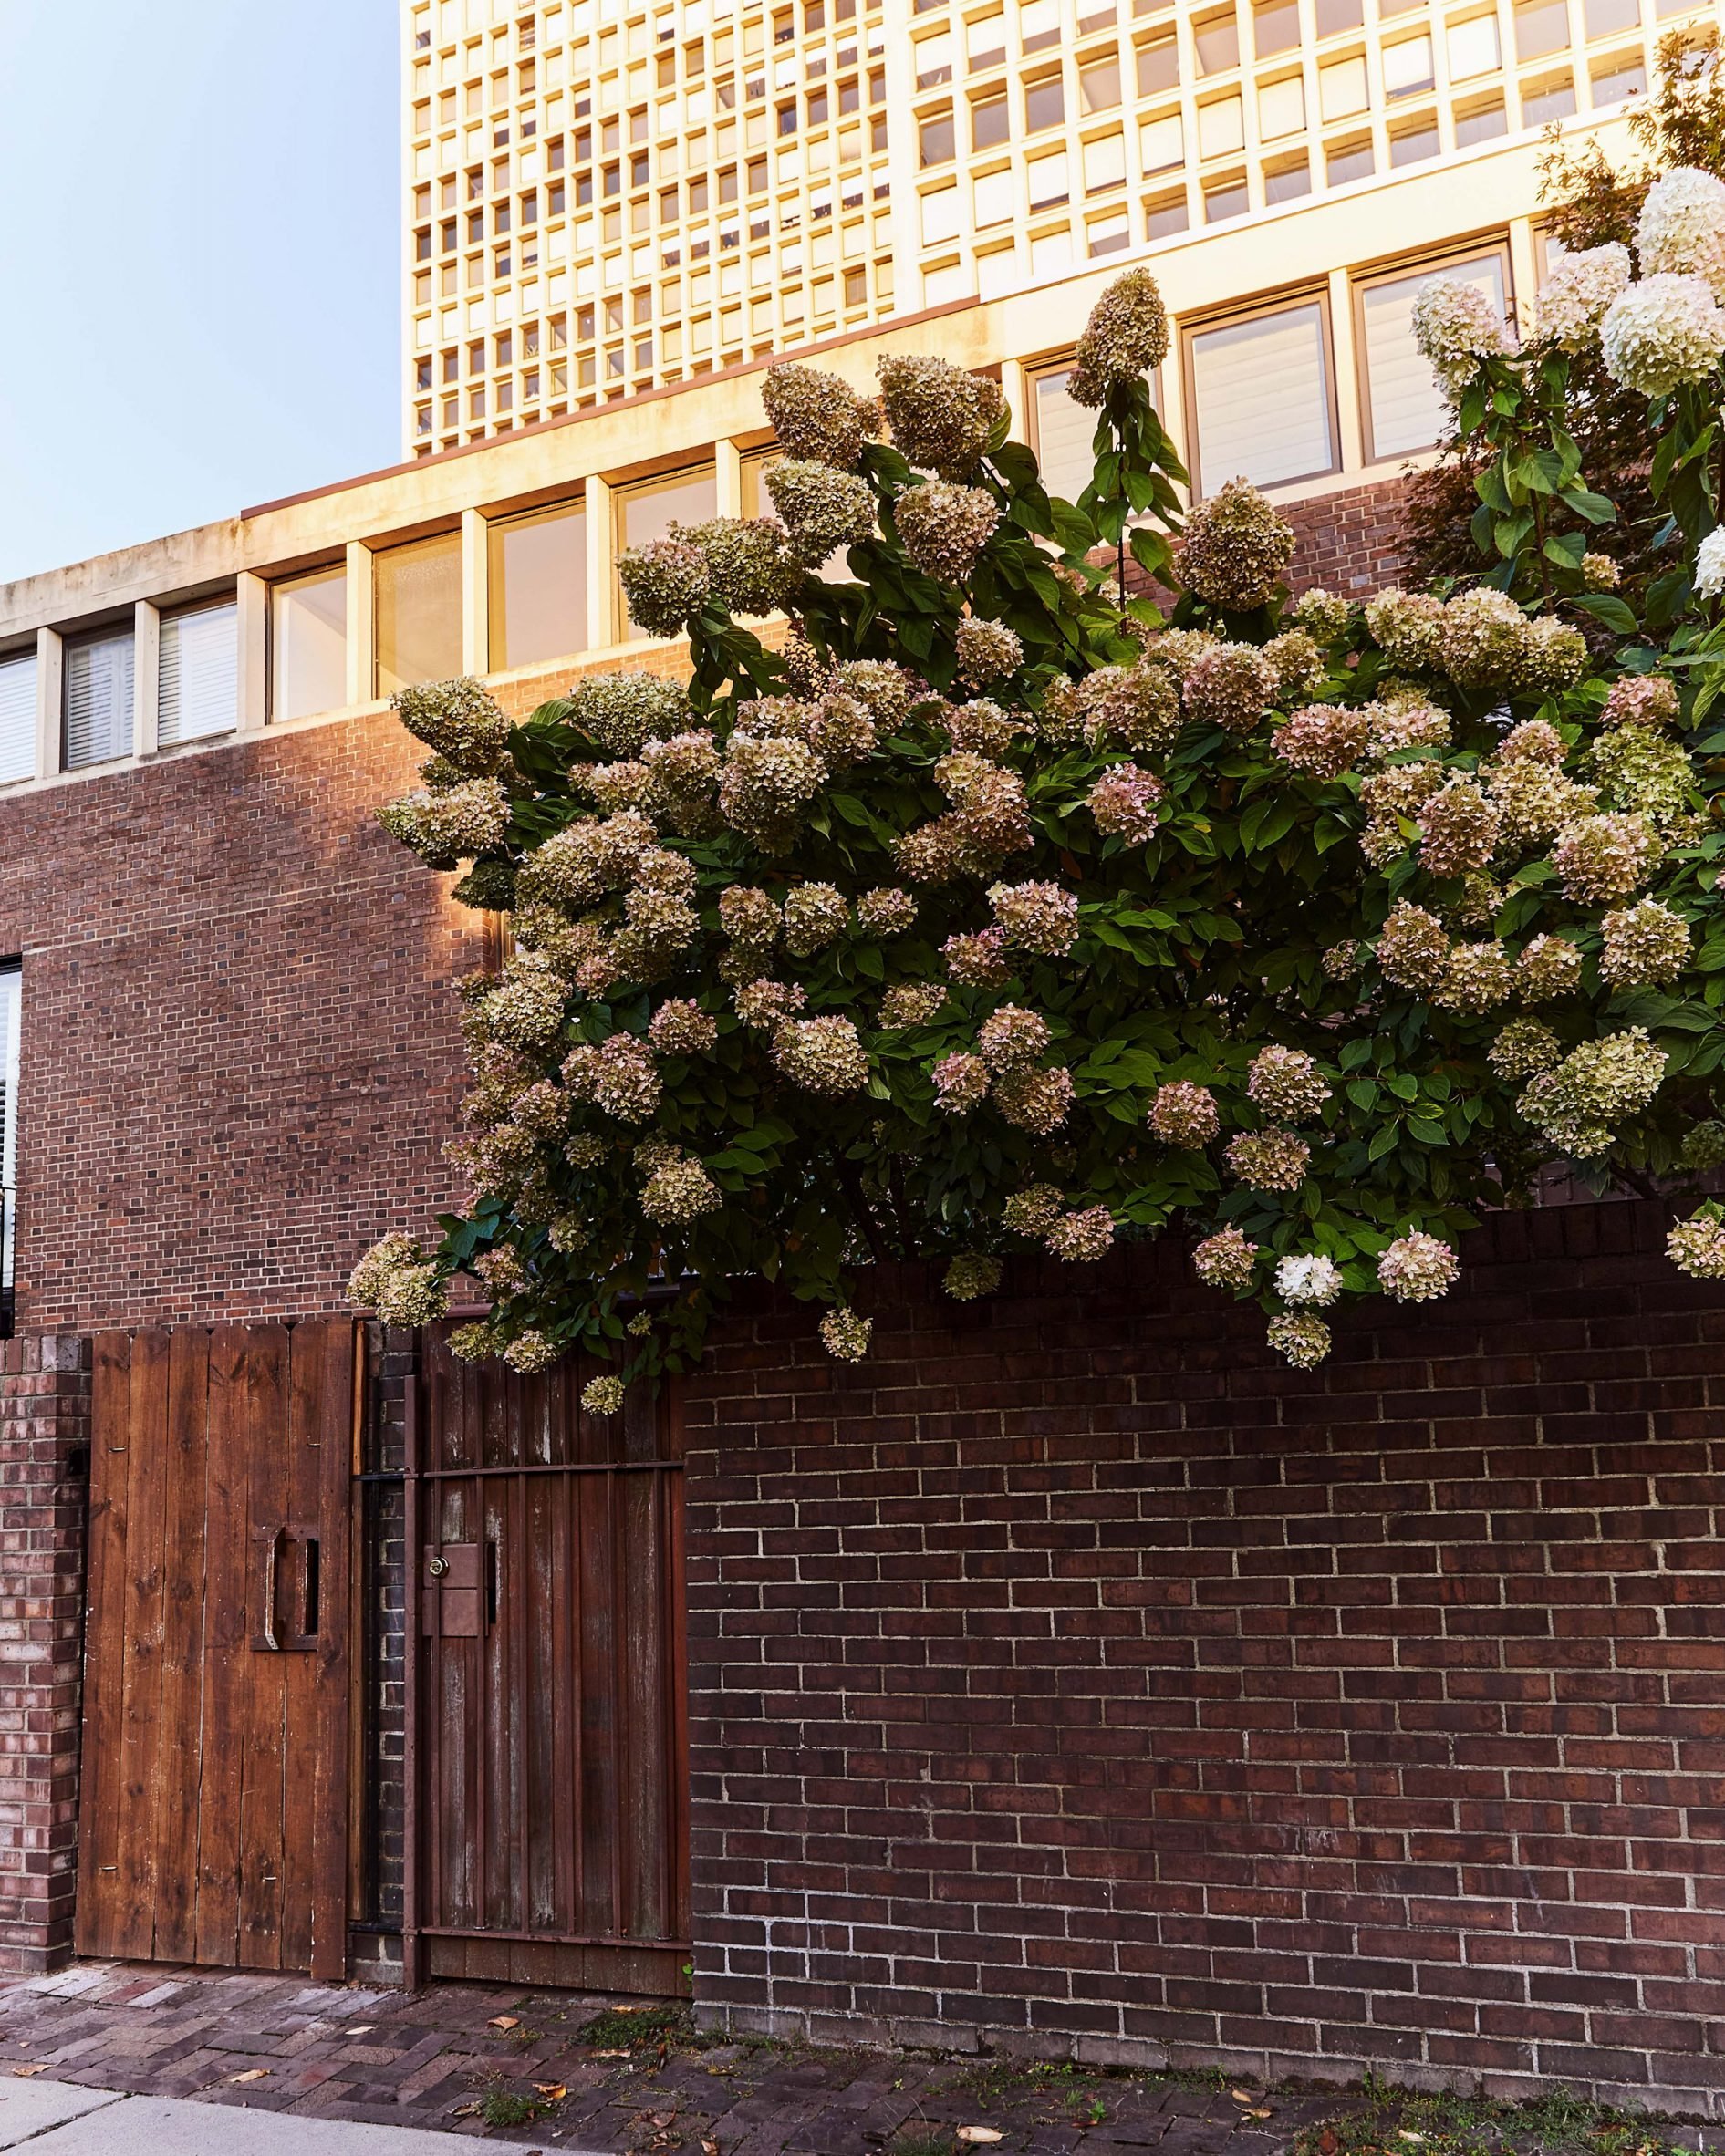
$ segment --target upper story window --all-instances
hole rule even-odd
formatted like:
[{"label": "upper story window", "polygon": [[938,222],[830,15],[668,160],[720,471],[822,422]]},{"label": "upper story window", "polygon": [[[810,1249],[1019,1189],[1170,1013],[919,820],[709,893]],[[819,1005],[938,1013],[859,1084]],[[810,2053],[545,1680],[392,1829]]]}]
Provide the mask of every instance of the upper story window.
[{"label": "upper story window", "polygon": [[32,777],[36,772],[36,751],[38,677],[36,652],[31,649],[0,661],[0,785]]},{"label": "upper story window", "polygon": [[[716,478],[712,465],[707,465],[631,488],[617,496],[616,542],[618,552],[666,536],[672,523],[690,526],[710,519],[717,513]],[[623,641],[639,641],[647,635],[629,620],[619,591],[618,617]]]},{"label": "upper story window", "polygon": [[379,551],[374,557],[375,695],[385,698],[398,689],[421,682],[452,679],[462,672],[462,651],[460,534],[450,534]]},{"label": "upper story window", "polygon": [[229,601],[163,617],[160,632],[158,705],[158,741],[162,747],[231,731],[237,723],[238,678],[237,606]]},{"label": "upper story window", "polygon": [[581,652],[587,646],[587,526],[584,506],[566,504],[546,511],[492,523],[488,532],[490,586],[490,669],[500,671]]},{"label": "upper story window", "polygon": [[133,744],[135,646],[132,630],[129,627],[66,643],[63,670],[63,750],[65,769],[78,769],[130,754]]},{"label": "upper story window", "polygon": [[1359,281],[1355,287],[1366,455],[1373,459],[1394,457],[1434,447],[1442,437],[1449,410],[1430,366],[1417,350],[1412,326],[1413,308],[1419,288],[1434,275],[1443,274],[1483,293],[1501,315],[1509,296],[1507,249],[1498,245],[1459,259],[1431,262]]},{"label": "upper story window", "polygon": [[1335,436],[1327,335],[1323,302],[1315,297],[1192,332],[1188,340],[1190,407],[1193,412],[1194,487],[1207,494],[1238,475],[1259,486],[1272,486],[1325,473],[1336,468]]},{"label": "upper story window", "polygon": [[1071,368],[1064,364],[1035,374],[1032,382],[1034,441],[1043,484],[1046,492],[1075,503],[1094,474],[1092,442],[1097,421],[1095,412],[1076,403],[1068,393]]},{"label": "upper story window", "polygon": [[278,582],[272,586],[270,615],[271,680],[270,717],[278,722],[341,708],[347,703],[347,572],[339,565]]}]

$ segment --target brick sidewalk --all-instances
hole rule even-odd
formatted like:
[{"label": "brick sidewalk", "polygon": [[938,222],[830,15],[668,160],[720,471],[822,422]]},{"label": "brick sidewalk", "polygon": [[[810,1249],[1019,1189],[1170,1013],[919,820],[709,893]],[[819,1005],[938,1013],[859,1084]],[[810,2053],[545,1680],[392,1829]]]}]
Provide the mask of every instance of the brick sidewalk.
[{"label": "brick sidewalk", "polygon": [[[1297,2128],[1336,2110],[1337,2097],[1307,2090],[1259,2120],[1206,2080],[1017,2068],[1004,2064],[749,2042],[714,2045],[584,2039],[579,2031],[611,2001],[448,1984],[418,1995],[308,1985],[298,1980],[87,1963],[59,1975],[0,1985],[0,2076],[22,2070],[87,2086],[265,2109],[295,2116],[430,2128],[532,2147],[650,2156],[878,2156],[891,2139],[975,2122],[1002,2129],[1005,2156],[1073,2156],[1081,2144],[1099,2156],[1117,2149],[1173,2156],[1282,2156]],[[487,2124],[513,2104],[542,2107],[515,2125]]]}]

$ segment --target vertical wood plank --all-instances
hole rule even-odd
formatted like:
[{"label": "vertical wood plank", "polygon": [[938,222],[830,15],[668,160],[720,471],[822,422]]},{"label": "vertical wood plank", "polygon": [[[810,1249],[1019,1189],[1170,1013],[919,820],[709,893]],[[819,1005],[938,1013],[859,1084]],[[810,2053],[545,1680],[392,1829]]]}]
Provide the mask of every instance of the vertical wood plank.
[{"label": "vertical wood plank", "polygon": [[258,1326],[250,1330],[245,1367],[246,1585],[252,1611],[244,1649],[239,1743],[241,1757],[238,1897],[238,1954],[242,1967],[268,1970],[282,1966],[282,1907],[287,1768],[286,1691],[282,1655],[254,1650],[250,1642],[264,1630],[269,1531],[286,1521],[289,1338],[285,1326]]},{"label": "vertical wood plank", "polygon": [[[421,1741],[423,1710],[421,1624],[421,1377],[410,1373],[403,1386],[404,1535],[406,1550],[404,1677],[403,1788],[404,1791],[402,1955],[404,1986],[416,1990],[424,1976],[421,1936],[422,1842],[421,1824],[427,1786],[422,1778]],[[423,1336],[422,1353],[428,1360],[433,1352],[429,1337]]]},{"label": "vertical wood plank", "polygon": [[94,1344],[92,1369],[92,1445],[88,1535],[86,1638],[83,1690],[78,1891],[74,1941],[80,1954],[111,1957],[121,1900],[118,1886],[120,1732],[123,1709],[124,1580],[127,1559],[130,1445],[129,1411],[130,1337],[123,1332],[99,1334]]},{"label": "vertical wood plank", "polygon": [[167,1494],[163,1548],[164,1608],[161,1694],[161,1798],[156,1822],[159,1859],[154,1923],[154,1954],[166,1961],[190,1961],[196,1954],[197,1797],[204,1731],[203,1726],[203,1624],[206,1571],[205,1518],[209,1338],[201,1327],[176,1328],[169,1343],[166,1450]]},{"label": "vertical wood plank", "polygon": [[203,1671],[205,1741],[200,1767],[196,1960],[205,1965],[233,1965],[237,1962],[242,1772],[242,1710],[249,1648],[248,1598],[250,1559],[247,1506],[248,1415],[246,1330],[236,1323],[217,1326],[210,1335],[205,1491],[207,1574]]},{"label": "vertical wood plank", "polygon": [[124,1900],[115,1932],[115,1952],[123,1958],[147,1959],[152,1951],[157,1885],[157,1824],[161,1805],[161,1722],[164,1577],[163,1550],[167,1505],[169,1335],[154,1329],[133,1335],[129,1388],[130,1515],[125,1578],[125,1632],[118,1823],[119,1884]]},{"label": "vertical wood plank", "polygon": [[349,1622],[352,1519],[359,1487],[353,1482],[358,1405],[355,1381],[359,1336],[352,1320],[328,1320],[320,1324],[319,1456],[313,1492],[323,1554],[319,1644],[311,1656],[317,1695],[316,1723],[318,1747],[313,1815],[313,1921],[310,1973],[317,1980],[337,1981],[346,1975],[349,1819],[355,1788],[349,1779],[351,1700],[349,1674],[355,1636]]}]

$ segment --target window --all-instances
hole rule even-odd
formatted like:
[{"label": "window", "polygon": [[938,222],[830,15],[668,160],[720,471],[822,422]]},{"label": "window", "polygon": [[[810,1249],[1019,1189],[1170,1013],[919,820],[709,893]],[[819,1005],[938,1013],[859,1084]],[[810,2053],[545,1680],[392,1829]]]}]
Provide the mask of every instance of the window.
[{"label": "window", "polygon": [[1443,433],[1448,409],[1430,368],[1417,350],[1412,329],[1412,310],[1420,287],[1435,275],[1447,275],[1485,294],[1501,313],[1508,296],[1507,260],[1502,248],[1494,248],[1461,260],[1434,263],[1360,282],[1356,288],[1357,343],[1360,355],[1367,456],[1376,460],[1403,455],[1435,446]]},{"label": "window", "polygon": [[422,681],[449,679],[462,673],[461,542],[453,533],[379,552],[374,558],[375,602],[375,695],[383,697]]},{"label": "window", "polygon": [[237,722],[238,673],[237,606],[232,601],[163,617],[160,628],[158,689],[158,741],[162,747],[231,731]]},{"label": "window", "polygon": [[950,161],[955,157],[955,136],[952,112],[949,110],[922,119],[920,128],[920,164],[925,168]]},{"label": "window", "polygon": [[1369,140],[1335,146],[1328,153],[1326,161],[1327,176],[1330,186],[1339,186],[1372,176],[1375,168],[1373,150]]},{"label": "window", "polygon": [[1569,41],[1567,0],[1519,0],[1514,9],[1514,33],[1518,58],[1526,61],[1565,47]]},{"label": "window", "polygon": [[1586,35],[1589,39],[1637,26],[1639,21],[1639,0],[1585,0],[1584,16]]},{"label": "window", "polygon": [[1055,75],[1028,85],[1025,91],[1026,128],[1032,133],[1065,124],[1064,88],[1061,77]]},{"label": "window", "polygon": [[1638,57],[1624,55],[1595,66],[1591,77],[1593,104],[1596,108],[1618,102],[1631,96],[1645,94],[1647,88],[1647,70]]},{"label": "window", "polygon": [[271,718],[279,722],[343,707],[347,702],[347,574],[339,565],[277,583],[271,591]]},{"label": "window", "polygon": [[1069,198],[1070,181],[1066,152],[1060,150],[1029,161],[1026,169],[1030,209],[1033,213],[1065,203]]},{"label": "window", "polygon": [[583,507],[564,505],[544,512],[491,523],[488,535],[490,576],[490,669],[495,672],[581,652],[587,644],[586,519]]},{"label": "window", "polygon": [[953,56],[953,42],[950,33],[942,32],[914,46],[914,62],[917,88],[922,89],[951,81],[952,78]]},{"label": "window", "polygon": [[1037,375],[1033,383],[1034,442],[1044,487],[1049,493],[1075,503],[1094,473],[1092,443],[1097,421],[1096,413],[1076,402],[1067,392],[1071,370],[1064,366]]},{"label": "window", "polygon": [[[1139,130],[1140,162],[1143,171],[1148,174],[1176,168],[1184,162],[1183,129],[1180,114],[1175,112],[1159,119],[1141,123]],[[1184,223],[1174,230],[1185,230]]]},{"label": "window", "polygon": [[1429,89],[1433,86],[1433,55],[1430,36],[1423,35],[1384,47],[1383,66],[1386,91],[1392,99]]},{"label": "window", "polygon": [[1263,140],[1272,141],[1303,130],[1305,124],[1304,86],[1302,76],[1293,75],[1276,82],[1261,86],[1258,94],[1259,130]]},{"label": "window", "polygon": [[1327,343],[1322,303],[1315,299],[1192,333],[1189,339],[1190,405],[1195,415],[1195,485],[1209,492],[1238,475],[1259,486],[1271,486],[1330,472],[1335,463]]},{"label": "window", "polygon": [[1121,78],[1117,57],[1110,53],[1107,57],[1086,63],[1080,67],[1079,80],[1082,112],[1091,114],[1112,109],[1119,105],[1121,98]]},{"label": "window", "polygon": [[1177,41],[1172,33],[1151,39],[1137,48],[1137,78],[1139,95],[1148,95],[1177,87],[1179,80]]},{"label": "window", "polygon": [[1059,41],[1062,29],[1058,0],[1024,0],[1020,11],[1021,47],[1025,55],[1047,48]]},{"label": "window", "polygon": [[1576,109],[1575,95],[1572,82],[1567,77],[1546,82],[1523,91],[1522,100],[1522,125],[1529,127],[1543,126],[1573,115]]},{"label": "window", "polygon": [[1228,70],[1240,65],[1240,45],[1237,17],[1231,11],[1225,15],[1212,16],[1194,25],[1194,39],[1200,75],[1209,75]]},{"label": "window", "polygon": [[1496,15],[1478,16],[1450,26],[1446,35],[1450,75],[1452,81],[1460,81],[1496,70],[1502,62]]},{"label": "window", "polygon": [[32,777],[36,772],[36,748],[38,675],[36,654],[33,649],[0,661],[0,785]]},{"label": "window", "polygon": [[1435,119],[1427,123],[1392,132],[1390,142],[1390,164],[1395,169],[1438,156],[1440,147],[1439,131]]},{"label": "window", "polygon": [[1146,235],[1152,240],[1177,235],[1189,228],[1189,211],[1186,196],[1182,192],[1152,198],[1146,202]]},{"label": "window", "polygon": [[1126,175],[1125,141],[1122,134],[1116,132],[1086,142],[1082,149],[1082,163],[1086,192],[1093,194],[1124,185]]},{"label": "window", "polygon": [[977,178],[973,183],[973,220],[978,230],[983,230],[1011,219],[1014,207],[1013,173],[1009,169]]},{"label": "window", "polygon": [[130,628],[68,644],[64,655],[63,715],[65,767],[72,771],[130,753],[133,740],[134,641]]},{"label": "window", "polygon": [[1297,47],[1300,41],[1299,8],[1296,0],[1259,0],[1253,14],[1253,41],[1257,57],[1263,58]]},{"label": "window", "polygon": [[1004,95],[978,102],[972,108],[972,141],[974,149],[981,150],[1006,141],[1010,132],[1008,102]]},{"label": "window", "polygon": [[1215,223],[1245,215],[1250,208],[1249,190],[1243,179],[1237,178],[1207,186],[1204,191],[1205,220],[1207,223]]},{"label": "window", "polygon": [[1508,130],[1503,99],[1499,96],[1458,113],[1455,121],[1455,139],[1458,149],[1503,135]]},{"label": "window", "polygon": [[[715,473],[711,465],[631,489],[617,498],[617,544],[618,552],[666,536],[672,522],[687,526],[711,519],[717,513]],[[619,617],[624,641],[640,641],[647,634],[629,622],[619,595]]]},{"label": "window", "polygon": [[1317,35],[1322,37],[1360,26],[1363,21],[1363,0],[1315,0],[1315,14]]},{"label": "window", "polygon": [[1264,186],[1266,204],[1272,205],[1305,196],[1311,192],[1310,167],[1305,156],[1265,171]]},{"label": "window", "polygon": [[966,30],[966,46],[969,70],[975,73],[1003,64],[1005,57],[1004,13],[997,11],[970,23]]}]

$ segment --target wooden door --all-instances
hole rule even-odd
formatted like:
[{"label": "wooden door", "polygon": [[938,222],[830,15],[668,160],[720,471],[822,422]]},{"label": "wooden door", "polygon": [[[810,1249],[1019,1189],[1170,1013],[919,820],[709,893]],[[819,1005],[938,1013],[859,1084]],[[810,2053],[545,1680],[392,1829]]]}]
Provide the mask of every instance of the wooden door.
[{"label": "wooden door", "polygon": [[356,1390],[356,1334],[350,1321],[183,1328],[99,1335],[94,1357],[89,1549],[76,1944],[80,1954],[343,1976],[346,1972],[349,1594],[348,1524]]},{"label": "wooden door", "polygon": [[669,1399],[635,1398],[622,1418],[592,1418],[578,1406],[587,1371],[571,1362],[532,1379],[454,1362],[441,1332],[429,1337],[409,1433],[410,1684],[409,1964],[426,1974],[675,1995],[686,1993],[690,1933],[681,1456]]}]

